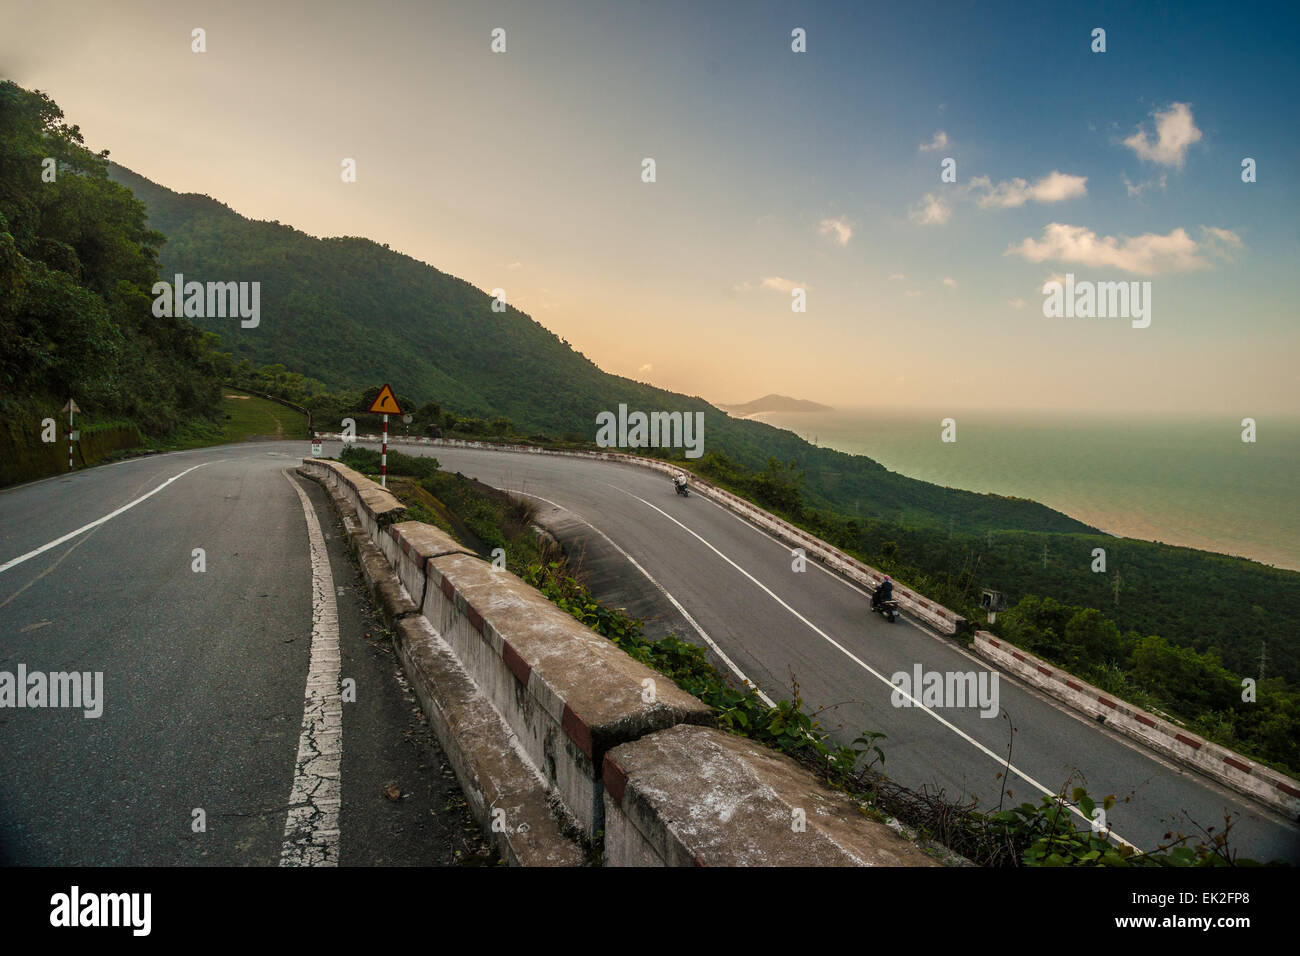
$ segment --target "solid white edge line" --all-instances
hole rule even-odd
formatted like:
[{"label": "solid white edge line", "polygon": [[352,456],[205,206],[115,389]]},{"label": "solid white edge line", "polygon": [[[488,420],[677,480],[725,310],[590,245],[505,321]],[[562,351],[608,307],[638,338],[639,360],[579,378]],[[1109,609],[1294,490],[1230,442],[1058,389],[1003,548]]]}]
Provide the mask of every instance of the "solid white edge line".
[{"label": "solid white edge line", "polygon": [[340,658],[337,608],[327,547],[313,506],[305,491],[286,471],[281,472],[299,496],[306,517],[312,569],[313,609],[309,670],[306,681],[303,718],[279,866],[338,867],[340,848],[341,772],[343,740],[340,683]]}]

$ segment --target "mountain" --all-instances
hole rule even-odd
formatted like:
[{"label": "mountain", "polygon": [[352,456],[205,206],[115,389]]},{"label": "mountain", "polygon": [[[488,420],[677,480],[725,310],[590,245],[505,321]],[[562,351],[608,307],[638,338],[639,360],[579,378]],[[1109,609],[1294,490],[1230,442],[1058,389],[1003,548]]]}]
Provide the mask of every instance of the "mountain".
[{"label": "mountain", "polygon": [[[40,436],[42,419],[74,396],[86,416],[79,419],[88,450],[96,428],[124,427],[159,436],[192,418],[215,415],[220,402],[220,383],[209,341],[190,322],[152,316],[149,291],[157,278],[156,248],[163,238],[146,228],[146,209],[125,188],[109,179],[105,157],[86,148],[78,126],[66,123],[61,109],[45,94],[0,81],[0,419],[0,473],[12,480],[37,476],[42,463],[61,458]],[[20,456],[28,466],[10,468]]]},{"label": "mountain", "polygon": [[809,502],[853,514],[981,533],[988,529],[1069,532],[1096,530],[1036,502],[945,488],[895,474],[869,458],[813,447],[792,433],[759,422],[734,419],[699,397],[677,394],[605,372],[560,338],[517,309],[494,313],[489,293],[367,238],[317,238],[277,222],[251,221],[211,197],[173,192],[116,164],[109,174],[147,204],[150,227],[168,237],[159,254],[164,278],[182,273],[188,281],[260,281],[260,321],[256,328],[242,328],[237,318],[193,318],[196,325],[220,335],[232,357],[263,365],[277,363],[341,390],[387,383],[418,402],[435,401],[466,416],[511,418],[522,430],[595,437],[597,415],[625,403],[630,410],[704,412],[706,453],[719,452],[748,468],[763,469],[771,457],[805,471],[804,489]]},{"label": "mountain", "polygon": [[746,403],[730,405],[721,404],[717,406],[730,414],[743,416],[769,412],[819,412],[834,411],[831,407],[807,400],[793,398],[775,394],[771,394]]}]

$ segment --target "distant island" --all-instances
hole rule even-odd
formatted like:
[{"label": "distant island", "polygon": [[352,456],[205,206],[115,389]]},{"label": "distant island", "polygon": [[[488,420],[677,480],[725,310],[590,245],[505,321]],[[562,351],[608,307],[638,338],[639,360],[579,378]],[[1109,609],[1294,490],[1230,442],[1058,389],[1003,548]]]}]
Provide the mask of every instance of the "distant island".
[{"label": "distant island", "polygon": [[832,407],[807,400],[798,399],[776,394],[770,394],[756,400],[741,404],[728,405],[720,403],[717,407],[732,415],[745,416],[770,412],[819,412],[834,411]]}]

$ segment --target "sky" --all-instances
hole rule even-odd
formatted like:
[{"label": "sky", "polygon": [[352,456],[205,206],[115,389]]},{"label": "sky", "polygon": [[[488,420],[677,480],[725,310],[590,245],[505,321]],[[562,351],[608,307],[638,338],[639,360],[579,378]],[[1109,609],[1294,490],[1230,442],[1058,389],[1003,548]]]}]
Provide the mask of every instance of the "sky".
[{"label": "sky", "polygon": [[[1295,4],[810,3],[636,2],[248,2],[0,0],[0,76],[51,94],[93,148],[164,186],[213,196],[250,218],[277,220],[317,236],[364,235],[505,297],[608,371],[725,404],[775,392],[834,405],[1252,415],[1300,411],[1298,122],[1300,15]],[[1124,317],[1044,316],[1044,283],[1069,274],[1078,282],[1149,282],[1149,326]],[[344,159],[355,160],[356,182],[340,175]],[[1242,182],[1245,158],[1254,159],[1255,182]],[[792,312],[793,292],[803,290],[807,311]],[[493,30],[504,30],[504,53],[492,50]],[[654,159],[654,182],[644,182],[644,159]]]}]

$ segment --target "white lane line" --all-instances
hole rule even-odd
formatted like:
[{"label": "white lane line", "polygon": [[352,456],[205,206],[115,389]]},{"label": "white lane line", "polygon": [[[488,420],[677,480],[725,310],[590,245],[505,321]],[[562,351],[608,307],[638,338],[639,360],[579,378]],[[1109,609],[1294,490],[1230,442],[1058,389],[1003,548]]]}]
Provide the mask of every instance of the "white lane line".
[{"label": "white lane line", "polygon": [[759,698],[769,707],[775,707],[775,702],[752,681],[750,680],[669,591],[628,553],[614,542],[611,538],[580,515],[551,500],[538,495],[520,491],[516,492],[545,502],[562,511],[566,511],[601,537],[620,554],[624,557],[661,592],[697,633],[701,638],[740,680],[744,686],[755,690]]},{"label": "white lane line", "polygon": [[318,520],[308,496],[286,470],[283,474],[299,496],[306,516],[311,557],[313,590],[313,620],[309,671],[306,684],[304,711],[294,779],[282,844],[281,866],[339,866],[339,816],[341,805],[342,715],[339,679],[340,665],[337,608],[328,553]]},{"label": "white lane line", "polygon": [[0,574],[65,542],[91,529],[99,526],[127,511],[161,491],[169,485],[190,472],[213,462],[203,462],[185,470],[166,480],[156,488],[110,513],[36,549],[0,565]]},{"label": "white lane line", "polygon": [[[697,492],[697,497],[707,502],[726,515],[781,547],[783,551],[791,552],[792,548],[779,538],[714,500]],[[835,571],[816,560],[809,560],[809,564],[860,595],[870,598],[872,594],[840,573]],[[933,629],[913,619],[908,614],[900,613],[899,617],[905,622],[935,640],[944,641]],[[964,654],[970,659],[987,665],[982,659],[969,654]]]},{"label": "white lane line", "polygon": [[[983,744],[923,704],[846,648],[788,604],[756,578],[704,538],[669,514],[648,501],[619,487],[618,490],[656,511],[694,537],[747,578],[810,629],[866,671],[890,688],[891,694],[896,693],[910,701],[912,706],[923,711],[970,744],[1047,796],[1056,797],[1056,792],[1048,789],[1024,772],[1008,762]],[[1070,811],[1090,825],[1094,822],[1076,807],[1071,806]],[[1121,843],[1134,846],[1112,830],[1109,834]]]}]

